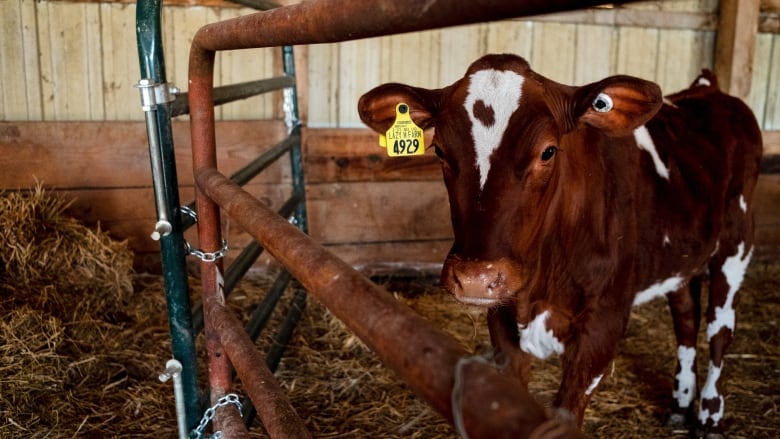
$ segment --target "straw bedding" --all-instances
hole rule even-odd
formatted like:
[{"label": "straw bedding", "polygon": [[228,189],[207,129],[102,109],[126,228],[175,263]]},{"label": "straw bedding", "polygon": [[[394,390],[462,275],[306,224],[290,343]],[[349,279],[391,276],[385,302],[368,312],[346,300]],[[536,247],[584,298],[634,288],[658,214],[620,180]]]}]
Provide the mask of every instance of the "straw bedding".
[{"label": "straw bedding", "polygon": [[[132,256],[125,244],[67,218],[67,204],[38,190],[28,193],[9,193],[0,195],[0,412],[0,438],[139,437],[175,437],[176,429],[171,385],[156,380],[170,354],[162,281],[159,277],[131,273]],[[334,317],[311,297],[277,375],[313,436],[327,438],[454,438],[458,436],[444,420],[420,400]],[[618,358],[595,394],[586,416],[585,431],[595,438],[687,437],[687,432],[673,432],[662,425],[670,402],[675,349],[668,310],[662,300],[635,310]],[[780,436],[780,337],[777,329],[780,312],[780,265],[757,263],[750,268],[741,297],[737,336],[726,363],[725,373],[728,385],[726,420],[731,438],[772,438]],[[483,310],[461,306],[440,290],[432,277],[402,277],[378,278],[395,297],[459,339],[469,349],[480,354],[489,348]],[[229,299],[230,306],[245,317],[271,282],[264,273],[256,273],[240,283]],[[557,386],[560,369],[556,360],[535,363],[532,390],[542,402],[549,402]],[[257,343],[262,350],[271,343],[271,329],[262,333]],[[699,360],[700,372],[705,372],[707,362],[703,343]],[[255,420],[252,437],[265,437]],[[274,318],[280,321],[284,304]]]}]

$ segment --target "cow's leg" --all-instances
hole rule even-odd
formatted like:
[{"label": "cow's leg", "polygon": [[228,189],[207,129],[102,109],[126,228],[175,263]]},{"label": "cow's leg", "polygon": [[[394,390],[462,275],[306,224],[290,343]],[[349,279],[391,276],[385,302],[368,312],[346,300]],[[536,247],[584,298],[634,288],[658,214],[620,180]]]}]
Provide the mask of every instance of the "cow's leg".
[{"label": "cow's leg", "polygon": [[[562,359],[563,370],[561,384],[553,402],[554,407],[558,408],[559,416],[570,415],[580,428],[582,426],[585,409],[592,395],[614,357],[628,321],[628,311],[621,314],[612,308],[601,308],[609,311],[603,315],[595,315],[591,317],[590,321],[566,346]],[[622,309],[620,304],[614,304],[618,309]],[[626,304],[625,309],[631,309]]]},{"label": "cow's leg", "polygon": [[721,249],[712,259],[710,265],[710,288],[709,301],[706,313],[707,328],[706,332],[710,347],[710,360],[707,378],[701,392],[698,424],[704,431],[708,438],[722,438],[724,409],[724,398],[720,380],[722,375],[726,350],[732,342],[736,323],[736,315],[735,310],[738,299],[737,294],[743,280],[752,253],[752,249],[749,243],[742,242],[737,245],[721,245]]},{"label": "cow's leg", "polygon": [[516,318],[516,307],[512,305],[501,305],[488,310],[487,318],[490,335],[495,354],[495,362],[502,371],[518,377],[527,386],[529,377],[530,365],[530,356],[519,349],[519,336]]},{"label": "cow's leg", "polygon": [[692,279],[686,287],[668,295],[668,301],[671,311],[677,343],[677,362],[673,394],[673,407],[668,422],[669,426],[678,427],[691,424],[695,421],[693,402],[697,392],[696,363],[696,347],[701,315],[701,294],[702,278],[698,276]]}]

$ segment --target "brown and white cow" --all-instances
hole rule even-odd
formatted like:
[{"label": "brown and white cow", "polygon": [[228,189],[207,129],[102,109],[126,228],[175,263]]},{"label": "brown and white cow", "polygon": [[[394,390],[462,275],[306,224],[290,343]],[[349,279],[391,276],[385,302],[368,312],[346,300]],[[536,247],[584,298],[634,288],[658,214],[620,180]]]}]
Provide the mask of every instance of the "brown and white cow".
[{"label": "brown and white cow", "polygon": [[357,105],[363,122],[381,134],[394,122],[396,103],[405,102],[415,123],[424,128],[435,127],[433,146],[439,156],[449,196],[455,240],[442,272],[442,284],[462,302],[489,307],[488,324],[498,358],[527,384],[528,354],[543,358],[555,353],[562,355],[563,377],[553,405],[582,423],[585,406],[614,356],[633,306],[665,295],[671,308],[678,345],[671,423],[694,422],[693,404],[697,389],[695,349],[700,319],[700,294],[703,280],[709,279],[706,336],[710,344],[709,371],[699,395],[698,427],[717,438],[723,432],[724,400],[721,382],[724,354],[734,335],[737,294],[753,250],[752,197],[762,154],[761,134],[753,115],[741,101],[720,92],[714,75],[705,71],[688,90],[664,98],[657,84],[629,76],[615,76],[581,87],[562,85],[535,73],[524,59],[511,55],[487,55],[471,65],[464,77],[446,88],[430,90],[399,84],[385,84],[365,94]]}]

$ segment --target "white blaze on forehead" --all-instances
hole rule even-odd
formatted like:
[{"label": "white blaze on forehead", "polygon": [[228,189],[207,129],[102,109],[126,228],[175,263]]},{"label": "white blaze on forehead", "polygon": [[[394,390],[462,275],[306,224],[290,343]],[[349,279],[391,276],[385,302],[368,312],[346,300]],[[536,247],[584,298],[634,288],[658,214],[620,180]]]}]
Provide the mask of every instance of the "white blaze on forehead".
[{"label": "white blaze on forehead", "polygon": [[735,317],[734,300],[737,292],[743,280],[747,267],[752,256],[752,248],[746,255],[744,242],[739,244],[736,254],[726,259],[721,269],[729,286],[729,290],[725,302],[722,306],[716,306],[714,320],[707,325],[707,336],[709,340],[719,332],[724,327],[734,332],[735,322]]},{"label": "white blaze on forehead", "polygon": [[[521,95],[521,89],[524,79],[521,75],[511,71],[482,70],[470,75],[470,84],[464,106],[472,125],[471,132],[474,143],[476,162],[480,175],[480,188],[484,187],[490,168],[490,157],[494,150],[498,147],[506,129],[511,116],[518,107]],[[479,100],[493,111],[493,123],[488,126],[474,115],[474,106]]]},{"label": "white blaze on forehead", "polygon": [[677,401],[679,408],[685,408],[689,407],[694,397],[696,385],[696,374],[694,369],[694,365],[696,356],[696,349],[693,347],[679,346],[677,354],[680,371],[676,376],[677,384],[673,392],[673,396]]},{"label": "white blaze on forehead", "polygon": [[540,359],[545,359],[554,353],[561,354],[564,350],[564,346],[553,333],[553,331],[547,328],[546,324],[551,312],[547,310],[537,315],[527,326],[518,325],[520,336],[520,348],[524,351]]},{"label": "white blaze on forehead", "polygon": [[634,137],[638,147],[643,150],[649,153],[655,167],[656,171],[660,177],[669,180],[669,170],[665,165],[661,159],[654,143],[646,126],[642,125],[634,130]]},{"label": "white blaze on forehead", "polygon": [[741,209],[743,212],[747,212],[747,206],[746,201],[744,197],[744,195],[741,195],[739,200],[739,204]]},{"label": "white blaze on forehead", "polygon": [[637,293],[634,299],[633,305],[636,306],[641,305],[656,298],[664,296],[669,293],[678,290],[683,285],[684,279],[680,276],[675,276],[656,283]]}]

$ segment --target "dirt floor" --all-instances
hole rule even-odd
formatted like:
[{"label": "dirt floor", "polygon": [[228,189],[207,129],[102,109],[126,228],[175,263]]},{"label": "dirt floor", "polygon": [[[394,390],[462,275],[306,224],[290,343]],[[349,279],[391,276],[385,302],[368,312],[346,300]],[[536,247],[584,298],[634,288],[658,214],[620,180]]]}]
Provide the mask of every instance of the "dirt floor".
[{"label": "dirt floor", "polygon": [[[169,356],[165,305],[159,276],[133,275],[133,293],[123,299],[125,309],[77,319],[62,317],[26,306],[10,307],[8,299],[1,302],[0,344],[0,416],[0,438],[138,437],[175,437],[176,428],[171,385],[156,380]],[[451,426],[422,402],[336,319],[310,297],[305,314],[277,374],[298,412],[316,438],[457,438]],[[593,398],[583,427],[590,436],[600,438],[688,437],[687,432],[667,429],[663,424],[670,401],[675,350],[668,311],[663,300],[636,308],[618,357]],[[728,388],[726,415],[730,438],[780,438],[780,336],[777,329],[780,316],[780,266],[757,263],[750,268],[741,297],[736,338],[728,356],[725,371]],[[400,300],[459,339],[468,349],[483,353],[489,344],[482,310],[460,305],[435,286],[435,279],[398,277],[378,279]],[[532,390],[542,402],[548,402],[557,387],[559,368],[556,360],[535,363]],[[270,281],[262,275],[242,281],[228,300],[237,309],[252,310]],[[267,347],[272,333],[263,333],[257,343]],[[699,363],[702,373],[707,365],[703,343]],[[255,424],[252,437],[265,437],[262,428]]]}]

